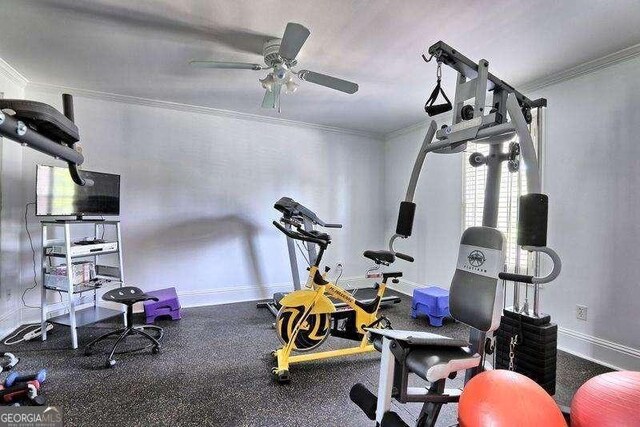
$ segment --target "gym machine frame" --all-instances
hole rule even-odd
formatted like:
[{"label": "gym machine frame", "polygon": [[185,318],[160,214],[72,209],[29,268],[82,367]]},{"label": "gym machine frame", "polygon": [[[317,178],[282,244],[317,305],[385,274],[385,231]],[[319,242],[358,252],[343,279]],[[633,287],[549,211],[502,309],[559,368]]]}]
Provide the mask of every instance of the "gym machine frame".
[{"label": "gym machine frame", "polygon": [[[546,246],[548,199],[541,191],[541,180],[535,149],[528,127],[532,109],[546,107],[546,99],[530,100],[507,83],[488,72],[489,61],[482,59],[477,64],[440,40],[429,48],[430,60],[435,57],[439,68],[443,63],[458,71],[452,124],[438,129],[435,120],[431,121],[414,165],[405,198],[400,206],[396,231],[389,241],[389,250],[394,252],[394,243],[399,238],[406,238],[411,235],[416,206],[413,201],[419,176],[428,153],[447,154],[463,152],[468,142],[491,145],[487,157],[475,152],[470,158],[473,166],[487,165],[482,226],[497,228],[501,166],[503,161],[511,161],[512,171],[519,169],[518,156],[524,162],[528,194],[520,197],[518,245],[530,253],[546,253],[553,262],[552,272],[543,277],[502,272],[497,275],[500,280],[531,284],[535,286],[534,311],[538,311],[538,285],[553,281],[560,273],[561,263],[557,254]],[[378,395],[364,405],[358,404],[380,426],[407,426],[390,408],[392,397],[402,403],[423,402],[423,408],[417,423],[419,427],[434,426],[443,403],[458,402],[460,390],[445,389],[445,379],[431,383],[429,388],[408,386],[409,369],[402,361],[402,353],[421,343],[416,332],[398,331],[392,338],[383,337]],[[484,360],[485,348],[491,348],[491,342],[484,333],[471,327],[468,349]],[[465,371],[465,384],[483,370],[483,362]],[[493,101],[489,113],[485,112],[487,90],[493,92]],[[504,143],[511,141],[515,135],[519,138],[519,144],[512,144],[508,153],[502,150]],[[456,370],[452,368],[450,375],[455,376]],[[441,107],[435,114],[444,112]]]}]

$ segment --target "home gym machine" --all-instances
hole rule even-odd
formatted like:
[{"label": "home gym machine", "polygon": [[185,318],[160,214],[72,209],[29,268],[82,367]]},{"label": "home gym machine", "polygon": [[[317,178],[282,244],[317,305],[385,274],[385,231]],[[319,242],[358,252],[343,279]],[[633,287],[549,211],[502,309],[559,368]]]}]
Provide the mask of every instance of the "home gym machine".
[{"label": "home gym machine", "polygon": [[[493,351],[494,346],[487,335],[498,329],[503,292],[500,280],[539,285],[553,281],[560,273],[561,265],[558,255],[546,245],[548,197],[542,194],[538,160],[528,127],[532,109],[546,106],[546,99],[530,100],[505,82],[488,72],[488,61],[482,59],[477,64],[441,41],[429,47],[430,60],[436,58],[438,81],[436,95],[440,90],[441,63],[448,65],[458,72],[454,104],[434,105],[435,95],[431,96],[425,108],[429,115],[436,115],[453,108],[452,125],[437,129],[436,121],[431,121],[413,169],[406,197],[400,207],[396,233],[389,242],[392,251],[396,237],[410,237],[416,205],[412,202],[415,188],[427,154],[431,152],[443,154],[464,152],[468,142],[489,145],[489,155],[472,154],[470,160],[473,166],[487,166],[482,226],[469,228],[462,235],[457,265],[450,289],[450,310],[453,317],[470,326],[469,342],[422,332],[392,330],[367,330],[374,345],[382,354],[377,397],[361,384],[356,384],[351,391],[351,399],[379,426],[408,426],[399,416],[390,410],[392,397],[401,403],[422,402],[423,406],[417,422],[418,427],[434,426],[443,403],[458,402],[460,390],[445,388],[447,378],[454,378],[459,371],[465,371],[465,384],[483,369],[485,353]],[[545,277],[504,272],[504,238],[497,225],[502,162],[509,162],[509,170],[515,173],[524,162],[528,194],[520,196],[517,244],[529,253],[546,253],[552,261],[552,271]],[[409,374],[415,374],[428,382],[430,387],[409,387]],[[487,90],[494,92],[491,107],[485,112]],[[519,143],[511,143],[507,152],[502,147],[517,136]],[[524,331],[525,319],[521,316]]]},{"label": "home gym machine", "polygon": [[81,186],[94,184],[91,180],[83,178],[78,168],[83,163],[84,158],[77,145],[79,138],[78,129],[74,122],[73,97],[68,94],[62,94],[64,115],[51,106],[35,101],[12,99],[0,99],[0,135],[48,155],[67,162],[71,177],[75,183]]},{"label": "home gym machine", "polygon": [[[303,205],[288,197],[282,197],[274,204],[274,208],[283,214],[279,220],[286,230],[299,227],[312,234],[320,232],[315,227],[332,228],[342,228],[342,224],[332,223],[326,223],[318,217],[316,213]],[[287,243],[293,282],[294,290],[300,290],[301,286],[296,249],[297,242],[287,235]],[[281,299],[287,294],[283,292],[276,292],[270,301],[258,303],[258,308],[267,308],[275,317],[278,313]],[[347,290],[363,302],[368,303],[375,299],[377,291],[373,288],[358,288]],[[303,244],[306,250],[306,254],[300,249],[310,267],[314,264],[317,257],[317,250],[318,244],[305,242]],[[389,305],[400,302],[400,297],[392,295],[382,297],[381,306]],[[346,303],[334,300],[334,304],[337,309],[346,308]]]}]

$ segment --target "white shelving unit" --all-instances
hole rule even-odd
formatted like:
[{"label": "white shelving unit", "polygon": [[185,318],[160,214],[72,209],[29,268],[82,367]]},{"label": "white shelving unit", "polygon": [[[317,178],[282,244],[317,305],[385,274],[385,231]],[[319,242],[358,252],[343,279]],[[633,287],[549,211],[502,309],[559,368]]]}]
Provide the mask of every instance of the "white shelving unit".
[{"label": "white shelving unit", "polygon": [[[71,343],[74,349],[78,348],[77,333],[77,328],[85,326],[118,316],[122,315],[126,326],[126,317],[123,310],[115,310],[99,304],[98,299],[98,290],[112,285],[123,286],[124,282],[121,235],[120,222],[116,220],[47,220],[41,221],[42,233],[42,273],[41,308],[42,340],[46,341],[47,337],[45,322],[70,327]],[[107,234],[116,236],[117,247],[115,251],[96,252],[84,255],[71,255],[71,247],[75,245],[71,234],[73,230],[82,226],[86,231],[86,225],[93,225],[94,239],[99,237],[98,231],[100,227],[104,227],[101,234],[105,234],[108,226],[113,229]],[[95,280],[74,284],[72,262],[92,257],[96,272],[95,278],[103,283],[99,287]],[[46,276],[49,267],[66,263],[66,280],[53,286],[47,283]],[[106,255],[116,255],[118,259],[117,267],[98,264],[99,259]],[[47,296],[49,292],[59,292],[62,297],[62,301],[58,303],[47,303]],[[64,247],[64,253],[52,253],[53,246]],[[51,313],[61,311],[65,313],[49,317]],[[51,234],[60,234],[61,229],[63,237],[52,237]]]}]

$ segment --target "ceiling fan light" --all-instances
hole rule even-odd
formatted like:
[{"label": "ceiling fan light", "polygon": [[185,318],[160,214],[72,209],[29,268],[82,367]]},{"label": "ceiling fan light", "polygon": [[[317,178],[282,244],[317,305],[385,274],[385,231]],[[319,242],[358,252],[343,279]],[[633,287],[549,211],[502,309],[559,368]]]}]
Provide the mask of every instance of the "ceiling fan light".
[{"label": "ceiling fan light", "polygon": [[286,82],[285,87],[285,93],[288,94],[292,94],[296,92],[299,86],[298,84],[293,81],[293,80],[290,79]]},{"label": "ceiling fan light", "polygon": [[275,82],[272,73],[270,73],[264,78],[259,80],[263,88],[271,92],[273,90],[273,86]]}]

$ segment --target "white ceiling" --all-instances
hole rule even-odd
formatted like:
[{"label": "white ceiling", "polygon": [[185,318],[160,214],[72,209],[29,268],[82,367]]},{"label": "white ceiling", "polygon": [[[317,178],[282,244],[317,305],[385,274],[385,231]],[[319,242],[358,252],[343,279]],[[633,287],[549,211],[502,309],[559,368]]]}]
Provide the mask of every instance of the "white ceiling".
[{"label": "white ceiling", "polygon": [[[264,92],[257,81],[267,72],[193,69],[186,64],[192,59],[260,62],[260,45],[265,36],[281,36],[288,21],[303,23],[312,33],[298,58],[302,67],[355,81],[361,86],[357,95],[344,94],[304,82],[295,95],[283,97],[280,118],[380,133],[390,132],[424,119],[423,105],[434,84],[435,63],[424,64],[419,55],[436,41],[443,40],[473,59],[489,59],[491,72],[517,86],[640,42],[640,0],[473,1],[469,0],[348,0],[152,0],[0,0],[0,57],[34,82],[65,86],[278,117],[276,112],[258,108]],[[448,83],[453,82],[453,70],[444,68]]]}]

